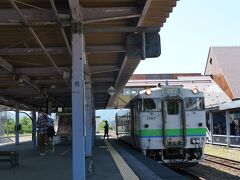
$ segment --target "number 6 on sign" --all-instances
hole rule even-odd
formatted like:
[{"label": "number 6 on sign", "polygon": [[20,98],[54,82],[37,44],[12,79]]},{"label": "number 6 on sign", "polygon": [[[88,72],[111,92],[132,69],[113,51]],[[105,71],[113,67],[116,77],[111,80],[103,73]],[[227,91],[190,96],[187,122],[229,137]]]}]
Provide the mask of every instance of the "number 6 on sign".
[{"label": "number 6 on sign", "polygon": [[79,81],[75,81],[75,86],[80,86],[80,82]]}]

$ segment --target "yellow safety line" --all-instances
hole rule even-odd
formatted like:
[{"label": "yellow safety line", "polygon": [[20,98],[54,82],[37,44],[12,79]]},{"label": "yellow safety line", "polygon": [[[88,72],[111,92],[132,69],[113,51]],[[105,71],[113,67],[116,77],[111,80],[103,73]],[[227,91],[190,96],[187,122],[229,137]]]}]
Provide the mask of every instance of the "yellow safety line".
[{"label": "yellow safety line", "polygon": [[104,141],[108,148],[118,168],[123,178],[123,179],[130,180],[130,179],[133,180],[139,180],[139,179],[129,166],[127,164],[124,160],[114,148],[107,140],[104,140]]}]

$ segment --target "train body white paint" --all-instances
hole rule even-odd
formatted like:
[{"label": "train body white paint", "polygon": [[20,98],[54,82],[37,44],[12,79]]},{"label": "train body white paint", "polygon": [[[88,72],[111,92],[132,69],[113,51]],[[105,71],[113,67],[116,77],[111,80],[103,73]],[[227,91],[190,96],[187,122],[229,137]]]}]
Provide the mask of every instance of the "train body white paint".
[{"label": "train body white paint", "polygon": [[140,149],[147,156],[164,163],[197,163],[204,158],[203,148],[204,148],[206,137],[206,120],[204,106],[204,98],[203,93],[198,91],[197,88],[193,89],[187,89],[181,86],[163,86],[142,91],[137,95],[127,104],[126,109],[119,110],[116,116],[116,131],[118,138],[129,143],[136,148]]}]

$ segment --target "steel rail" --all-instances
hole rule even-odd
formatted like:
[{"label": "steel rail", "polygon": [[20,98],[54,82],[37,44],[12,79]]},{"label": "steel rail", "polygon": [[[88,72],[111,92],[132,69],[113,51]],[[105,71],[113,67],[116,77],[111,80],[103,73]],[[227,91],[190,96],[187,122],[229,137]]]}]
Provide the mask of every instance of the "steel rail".
[{"label": "steel rail", "polygon": [[[205,161],[211,162],[217,164],[227,167],[238,170],[240,171],[240,167],[238,167],[224,163],[225,162],[220,162],[217,160],[209,159],[206,157],[205,156]],[[217,159],[219,159],[221,161],[228,161],[228,163],[232,163],[230,162],[236,163],[236,165],[240,166],[240,161],[237,161],[225,158],[220,157],[207,154],[204,155]]]},{"label": "steel rail", "polygon": [[198,177],[200,176],[196,174],[191,171],[184,168],[178,168],[180,169],[175,170],[177,169],[171,169],[175,171],[176,171],[176,172],[181,174],[185,176],[189,176],[191,178],[201,180],[206,180],[206,179],[202,177]]}]

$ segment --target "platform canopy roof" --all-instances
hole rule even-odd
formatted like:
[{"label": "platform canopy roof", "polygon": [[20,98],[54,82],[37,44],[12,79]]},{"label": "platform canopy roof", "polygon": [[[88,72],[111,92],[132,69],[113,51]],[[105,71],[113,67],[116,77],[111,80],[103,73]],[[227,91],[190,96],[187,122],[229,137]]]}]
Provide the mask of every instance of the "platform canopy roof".
[{"label": "platform canopy roof", "polygon": [[[71,107],[71,76],[72,60],[71,39],[72,19],[69,6],[69,2],[78,0],[42,0],[40,1],[32,0],[0,0],[0,104],[14,107],[18,103],[21,109],[31,110],[33,107],[38,108],[46,107],[46,102],[50,102],[53,108],[60,107]],[[159,31],[176,5],[176,0],[79,0],[79,3],[82,9],[83,21],[83,29],[85,36],[85,43],[86,63],[85,67],[86,81],[87,83],[91,77],[94,103],[96,109],[111,107],[115,99],[134,71],[140,61],[140,58],[131,58],[127,57],[126,37],[131,33],[147,31]],[[112,85],[117,91],[115,95],[110,96],[107,91]]]}]

